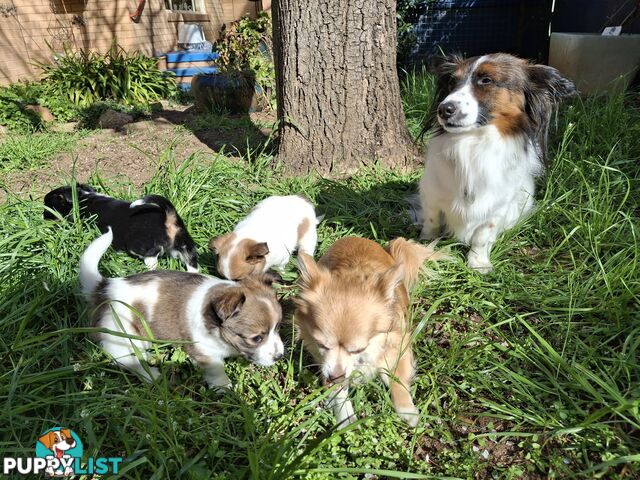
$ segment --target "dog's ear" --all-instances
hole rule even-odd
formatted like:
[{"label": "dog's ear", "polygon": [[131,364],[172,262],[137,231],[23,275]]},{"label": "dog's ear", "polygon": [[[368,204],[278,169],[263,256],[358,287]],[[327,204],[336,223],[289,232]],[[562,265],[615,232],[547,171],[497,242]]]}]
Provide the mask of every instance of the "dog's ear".
[{"label": "dog's ear", "polygon": [[51,450],[52,446],[56,443],[56,438],[54,432],[48,432],[48,433],[42,436],[38,439],[47,449]]},{"label": "dog's ear", "polygon": [[45,197],[45,204],[50,205],[57,206],[61,206],[67,204],[72,204],[73,199],[72,192],[70,187],[61,187],[48,193]]},{"label": "dog's ear", "polygon": [[229,240],[232,233],[228,233],[211,239],[208,244],[209,249],[217,254],[219,254]]},{"label": "dog's ear", "polygon": [[218,318],[222,323],[240,312],[246,299],[245,295],[241,288],[227,288],[212,302],[212,306]]},{"label": "dog's ear", "polygon": [[405,271],[402,265],[395,265],[378,276],[376,284],[376,288],[380,294],[387,303],[391,303],[395,301],[396,297],[396,288],[404,282]]},{"label": "dog's ear", "polygon": [[461,55],[453,54],[435,57],[432,69],[435,72],[437,80],[436,99],[436,105],[446,97],[451,92],[455,78],[454,74],[464,60],[464,59]]},{"label": "dog's ear", "polygon": [[259,280],[263,283],[268,286],[272,286],[273,283],[278,283],[283,284],[283,278],[279,273],[272,270],[269,270],[259,276]]},{"label": "dog's ear", "polygon": [[529,136],[537,147],[539,156],[547,164],[547,142],[548,130],[552,114],[561,100],[577,93],[575,86],[571,81],[561,76],[555,68],[543,65],[527,65],[529,81],[526,85],[525,90],[526,112],[530,122]]},{"label": "dog's ear", "polygon": [[577,94],[577,90],[573,82],[563,77],[556,68],[538,64],[528,65],[528,72],[531,83],[534,87],[545,92],[553,99],[558,100]]},{"label": "dog's ear", "polygon": [[77,183],[76,185],[78,189],[84,193],[94,193],[96,192],[94,188],[91,186],[87,184]]},{"label": "dog's ear", "polygon": [[313,257],[303,252],[298,252],[298,266],[300,273],[300,285],[304,288],[311,288],[313,284],[320,280],[325,275],[328,273],[326,269],[316,263]]},{"label": "dog's ear", "polygon": [[262,242],[260,243],[256,243],[247,248],[246,254],[246,258],[245,258],[248,263],[253,264],[261,262],[268,253],[269,255],[269,250],[268,246],[266,242]]}]

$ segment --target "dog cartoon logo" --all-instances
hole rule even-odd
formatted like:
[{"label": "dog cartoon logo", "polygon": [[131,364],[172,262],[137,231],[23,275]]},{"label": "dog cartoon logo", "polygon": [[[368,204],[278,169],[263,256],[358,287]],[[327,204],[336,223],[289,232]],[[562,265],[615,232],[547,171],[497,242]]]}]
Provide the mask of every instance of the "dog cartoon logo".
[{"label": "dog cartoon logo", "polygon": [[83,446],[79,437],[70,429],[61,427],[57,427],[45,431],[38,439],[36,446],[36,457],[47,459],[47,467],[45,471],[49,476],[69,476],[74,474],[74,470],[73,465],[76,458],[81,459],[83,454]]}]

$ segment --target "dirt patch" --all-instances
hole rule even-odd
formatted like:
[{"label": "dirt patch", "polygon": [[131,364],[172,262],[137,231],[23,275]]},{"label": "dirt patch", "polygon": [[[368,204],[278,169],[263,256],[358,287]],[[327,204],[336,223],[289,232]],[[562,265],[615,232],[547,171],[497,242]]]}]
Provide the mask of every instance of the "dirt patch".
[{"label": "dirt patch", "polygon": [[[127,125],[119,131],[109,130],[96,130],[82,140],[73,151],[60,154],[51,159],[47,167],[35,170],[7,173],[4,182],[8,191],[19,196],[33,195],[38,197],[55,187],[69,182],[74,171],[77,181],[86,182],[91,174],[96,171],[115,184],[129,178],[137,188],[149,181],[155,172],[158,164],[165,160],[168,151],[173,148],[173,156],[178,164],[193,154],[205,156],[220,152],[230,156],[239,156],[249,149],[259,149],[269,136],[271,125],[275,124],[275,112],[260,112],[247,117],[220,117],[200,115],[191,108],[183,107],[170,107],[153,114],[151,118],[141,120]],[[4,201],[7,192],[0,190],[0,201]]]}]

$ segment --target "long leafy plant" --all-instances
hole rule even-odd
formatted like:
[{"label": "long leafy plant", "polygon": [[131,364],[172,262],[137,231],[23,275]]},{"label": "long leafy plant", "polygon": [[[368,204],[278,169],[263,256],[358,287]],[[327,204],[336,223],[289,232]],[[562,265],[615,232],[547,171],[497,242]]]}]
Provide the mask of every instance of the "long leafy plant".
[{"label": "long leafy plant", "polygon": [[104,54],[82,49],[75,51],[69,47],[65,47],[63,54],[57,56],[53,63],[39,63],[45,81],[53,92],[79,106],[86,106],[98,101],[114,100],[129,104],[142,104],[173,96],[176,91],[176,83],[168,72],[160,71],[157,66],[157,60],[146,56],[138,52],[127,52],[114,43],[109,50]]}]

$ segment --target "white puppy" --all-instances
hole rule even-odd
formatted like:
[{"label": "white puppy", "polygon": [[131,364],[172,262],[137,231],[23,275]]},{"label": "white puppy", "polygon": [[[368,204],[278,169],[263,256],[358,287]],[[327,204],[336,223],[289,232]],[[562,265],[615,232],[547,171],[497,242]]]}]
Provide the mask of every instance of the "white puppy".
[{"label": "white puppy", "polygon": [[235,227],[234,231],[210,240],[209,247],[218,254],[217,268],[219,273],[226,278],[234,280],[241,279],[253,274],[265,272],[272,267],[282,267],[287,264],[294,250],[299,250],[313,257],[317,240],[316,226],[320,221],[316,216],[314,207],[308,200],[296,195],[288,196],[272,196],[258,203],[244,220]]}]

